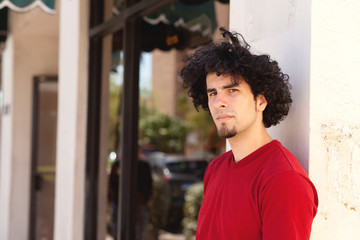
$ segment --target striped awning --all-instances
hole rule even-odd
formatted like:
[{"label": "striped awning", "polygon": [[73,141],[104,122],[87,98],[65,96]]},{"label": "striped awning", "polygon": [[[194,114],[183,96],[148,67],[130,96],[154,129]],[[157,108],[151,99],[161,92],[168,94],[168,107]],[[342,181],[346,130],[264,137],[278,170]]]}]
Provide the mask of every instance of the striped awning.
[{"label": "striped awning", "polygon": [[21,12],[21,13],[29,11],[35,8],[35,7],[39,7],[44,11],[49,14],[55,14],[55,0],[0,0],[0,43],[5,41],[7,36],[8,30],[8,9],[9,9],[16,12]]},{"label": "striped awning", "polygon": [[55,0],[0,0],[0,9],[7,7],[12,10],[18,12],[26,12],[36,7],[40,7],[45,12],[50,14],[54,14],[55,12]]}]

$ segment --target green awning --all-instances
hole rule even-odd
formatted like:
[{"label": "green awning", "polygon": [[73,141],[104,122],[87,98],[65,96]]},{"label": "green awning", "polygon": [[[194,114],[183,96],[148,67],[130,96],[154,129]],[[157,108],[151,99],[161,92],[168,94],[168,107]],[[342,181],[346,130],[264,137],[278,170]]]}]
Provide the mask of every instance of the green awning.
[{"label": "green awning", "polygon": [[[177,0],[148,15],[143,18],[141,24],[141,50],[143,51],[150,52],[156,48],[165,51],[173,49],[181,50],[189,48],[194,48],[208,43],[212,41],[212,37],[217,26],[214,2],[216,0],[186,0],[192,3],[188,4],[183,3],[184,0]],[[113,38],[113,52],[118,51],[122,48],[123,32],[119,31]],[[121,14],[123,7],[123,2],[120,0],[115,0],[114,5],[118,10],[117,14]]]},{"label": "green awning", "polygon": [[51,14],[55,14],[55,0],[0,0],[0,42],[5,42],[8,30],[8,9],[10,9],[16,12],[26,12],[31,10],[36,7],[40,7],[41,9],[47,13]]},{"label": "green awning", "polygon": [[177,27],[182,27],[187,29],[193,32],[198,32],[205,36],[209,36],[211,38],[217,26],[215,13],[214,6],[214,1],[207,1],[201,4],[195,5],[189,5],[185,4],[180,1],[176,1],[168,5],[161,9],[150,14],[143,19],[150,24],[155,25],[159,24],[161,21],[165,24],[169,24],[173,25]]},{"label": "green awning", "polygon": [[162,50],[170,50],[172,47],[180,50],[187,48],[195,48],[201,45],[211,42],[213,34],[217,26],[214,4],[214,0],[209,0],[201,3],[190,5],[185,4],[179,0],[178,0],[150,14],[143,18],[143,29],[142,33],[145,40],[147,41],[142,41],[143,51],[150,51],[155,48],[158,48]]},{"label": "green awning", "polygon": [[54,14],[55,12],[55,0],[0,0],[0,9],[7,7],[12,10],[18,12],[26,12],[36,7],[40,7],[45,12],[50,14]]}]

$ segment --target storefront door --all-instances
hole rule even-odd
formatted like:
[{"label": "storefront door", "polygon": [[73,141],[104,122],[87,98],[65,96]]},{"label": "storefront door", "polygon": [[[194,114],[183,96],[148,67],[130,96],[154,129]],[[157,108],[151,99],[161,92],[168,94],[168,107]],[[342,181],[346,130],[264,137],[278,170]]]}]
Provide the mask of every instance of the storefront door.
[{"label": "storefront door", "polygon": [[35,77],[34,82],[33,109],[32,157],[31,200],[30,229],[30,240],[34,239],[48,240],[53,239],[54,221],[55,180],[56,168],[56,140],[57,118],[58,85],[56,77]]}]

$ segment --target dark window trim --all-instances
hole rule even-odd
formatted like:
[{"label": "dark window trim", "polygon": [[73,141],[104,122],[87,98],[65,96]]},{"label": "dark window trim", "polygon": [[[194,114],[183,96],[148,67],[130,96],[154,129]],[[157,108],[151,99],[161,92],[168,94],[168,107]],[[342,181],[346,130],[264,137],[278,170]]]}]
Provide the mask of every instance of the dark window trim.
[{"label": "dark window trim", "polygon": [[[102,38],[89,38],[89,64],[88,95],[87,127],[86,158],[85,195],[84,229],[84,240],[90,240],[97,239],[98,219],[98,195],[99,173],[99,157],[100,125],[101,103],[101,80],[102,58]],[[103,22],[104,14],[104,1],[92,0],[90,2],[90,28]]]}]

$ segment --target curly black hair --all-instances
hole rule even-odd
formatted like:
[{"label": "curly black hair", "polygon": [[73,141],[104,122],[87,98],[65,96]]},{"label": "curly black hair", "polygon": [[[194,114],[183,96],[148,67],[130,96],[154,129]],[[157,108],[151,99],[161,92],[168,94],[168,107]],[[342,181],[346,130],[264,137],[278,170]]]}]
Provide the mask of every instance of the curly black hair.
[{"label": "curly black hair", "polygon": [[[263,113],[263,124],[267,128],[277,124],[287,116],[292,102],[290,90],[289,75],[282,73],[276,61],[270,59],[270,55],[256,55],[249,52],[250,46],[240,34],[235,32],[230,32],[224,28],[220,28],[224,40],[217,43],[211,43],[200,48],[184,59],[185,65],[180,74],[183,81],[183,88],[188,89],[188,94],[192,99],[197,111],[200,105],[204,110],[209,111],[208,100],[206,86],[206,76],[210,73],[215,73],[218,75],[231,76],[233,83],[240,83],[243,79],[250,87],[255,99],[259,94],[264,96],[268,103]],[[239,40],[238,36],[242,38],[242,44]]]}]

